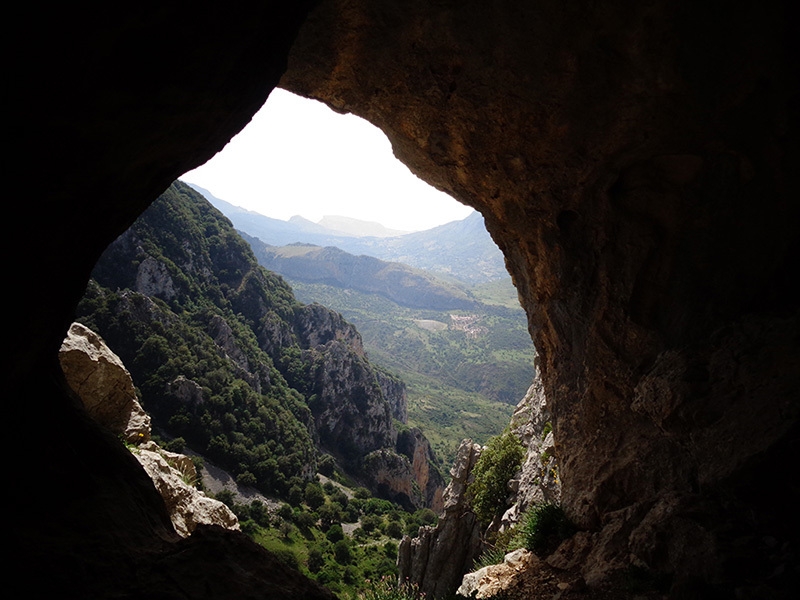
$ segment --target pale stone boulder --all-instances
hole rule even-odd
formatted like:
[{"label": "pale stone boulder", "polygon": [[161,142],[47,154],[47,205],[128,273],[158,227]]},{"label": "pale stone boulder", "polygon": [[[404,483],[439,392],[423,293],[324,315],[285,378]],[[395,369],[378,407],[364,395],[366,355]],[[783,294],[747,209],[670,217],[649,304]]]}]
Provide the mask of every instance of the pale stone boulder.
[{"label": "pale stone boulder", "polygon": [[80,323],[73,323],[60,349],[59,359],[68,384],[81,400],[86,410],[93,419],[129,443],[140,443],[150,441],[150,418],[138,402],[131,376],[119,357],[111,351],[102,339],[94,332]]},{"label": "pale stone boulder", "polygon": [[486,566],[474,572],[466,574],[456,594],[467,598],[486,599],[495,597],[510,589],[539,563],[539,559],[531,552],[523,548],[514,551],[506,555],[504,561],[499,564]]},{"label": "pale stone boulder", "polygon": [[229,529],[240,530],[238,519],[224,503],[207,497],[204,493],[196,489],[193,484],[199,478],[192,460],[184,455],[167,452],[152,441],[134,450],[134,454],[153,481],[156,488],[164,500],[177,533],[185,537],[191,534],[198,524],[217,524]]}]

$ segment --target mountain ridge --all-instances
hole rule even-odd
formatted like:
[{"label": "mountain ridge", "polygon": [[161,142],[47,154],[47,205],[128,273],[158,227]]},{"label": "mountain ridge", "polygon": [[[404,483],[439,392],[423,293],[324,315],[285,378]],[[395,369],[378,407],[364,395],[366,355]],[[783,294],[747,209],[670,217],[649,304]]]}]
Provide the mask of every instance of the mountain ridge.
[{"label": "mountain ridge", "polygon": [[260,264],[266,268],[291,279],[311,283],[321,283],[343,288],[378,294],[403,306],[417,308],[465,310],[475,308],[478,303],[463,287],[444,282],[426,271],[414,269],[401,263],[384,261],[367,255],[354,255],[333,246],[324,247],[298,243],[279,247],[267,245],[260,240],[241,232],[244,239],[249,242]]},{"label": "mountain ridge", "polygon": [[320,246],[334,246],[355,255],[367,255],[387,261],[404,263],[412,267],[428,270],[441,276],[451,277],[470,285],[510,278],[505,266],[505,259],[485,228],[482,215],[475,211],[462,220],[448,223],[423,231],[392,237],[353,237],[321,226],[301,217],[293,217],[288,221],[279,220],[239,207],[214,196],[211,192],[193,184],[187,184],[207,198],[209,202],[229,218],[236,229],[244,232],[272,246],[283,246],[294,243],[308,243]]}]

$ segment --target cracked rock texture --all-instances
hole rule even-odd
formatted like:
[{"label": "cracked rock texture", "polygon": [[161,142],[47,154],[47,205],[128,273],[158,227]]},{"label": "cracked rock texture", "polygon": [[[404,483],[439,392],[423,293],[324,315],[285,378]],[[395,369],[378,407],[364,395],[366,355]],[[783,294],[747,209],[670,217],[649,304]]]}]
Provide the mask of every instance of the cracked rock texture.
[{"label": "cracked rock texture", "polygon": [[216,525],[229,529],[239,530],[238,519],[226,505],[208,497],[189,483],[198,479],[195,465],[188,456],[167,451],[151,440],[150,418],[138,403],[131,376],[117,355],[113,353],[97,334],[80,323],[73,323],[59,353],[59,357],[67,382],[80,398],[89,415],[101,425],[131,445],[132,452],[152,480],[164,502],[173,526],[178,534],[184,537],[189,536],[199,524]]}]

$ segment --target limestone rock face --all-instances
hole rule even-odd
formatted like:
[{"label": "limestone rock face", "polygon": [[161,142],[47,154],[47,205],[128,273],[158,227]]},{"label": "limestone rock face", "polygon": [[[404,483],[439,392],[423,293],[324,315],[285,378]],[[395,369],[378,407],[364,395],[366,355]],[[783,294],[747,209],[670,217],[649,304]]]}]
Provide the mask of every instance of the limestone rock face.
[{"label": "limestone rock face", "polygon": [[426,507],[438,512],[443,508],[444,480],[435,465],[435,457],[428,441],[419,429],[412,428],[400,432],[397,439],[396,450],[386,449],[377,450],[364,457],[363,470],[364,475],[381,494],[389,497],[410,510]]},{"label": "limestone rock face", "polygon": [[532,553],[524,549],[520,549],[507,554],[503,562],[496,565],[487,566],[466,575],[456,594],[467,598],[486,599],[499,596],[515,586],[518,579],[523,578],[525,574],[537,566],[539,559]]},{"label": "limestone rock face", "polygon": [[461,583],[463,575],[468,571],[481,550],[480,530],[475,515],[467,508],[466,491],[471,471],[480,454],[481,447],[470,440],[463,440],[459,448],[451,472],[452,479],[445,490],[443,500],[443,512],[436,526],[421,527],[416,537],[404,536],[400,544],[398,555],[399,580],[417,584],[428,597],[437,598],[451,596]]},{"label": "limestone rock face", "polygon": [[174,284],[166,266],[152,257],[148,256],[145,260],[141,262],[136,277],[136,284],[134,289],[138,292],[147,296],[157,296],[169,300],[173,299],[177,294]]},{"label": "limestone rock face", "polygon": [[140,405],[129,373],[119,358],[106,345],[98,335],[80,323],[72,323],[59,351],[59,361],[71,388],[81,400],[86,410],[93,419],[129,443],[142,443],[150,440],[150,418]]},{"label": "limestone rock face", "polygon": [[529,389],[517,406],[511,419],[510,426],[527,450],[518,476],[509,483],[514,493],[512,505],[502,517],[501,525],[506,527],[519,522],[520,518],[527,508],[536,504],[551,503],[560,504],[561,485],[559,481],[557,452],[550,415],[541,378],[537,376]]},{"label": "limestone rock face", "polygon": [[[285,71],[287,53],[294,46],[284,86],[367,118],[387,131],[397,155],[424,179],[480,210],[514,277],[537,348],[553,421],[565,509],[583,526],[586,543],[605,535],[620,561],[629,563],[634,541],[648,567],[675,579],[676,592],[693,581],[718,588],[722,597],[793,589],[797,561],[764,545],[797,547],[799,472],[783,468],[781,459],[796,454],[800,392],[796,280],[800,256],[800,210],[792,181],[798,169],[796,22],[790,3],[780,1],[567,3],[558,1],[482,3],[323,0],[297,40],[295,36],[312,3],[262,2],[243,11],[190,11],[163,3],[140,2],[136,11],[96,11],[78,6],[23,4],[10,42],[22,60],[9,66],[9,147],[13,147],[14,197],[40,199],[16,203],[16,222],[36,233],[36,243],[22,257],[8,235],[11,327],[6,379],[14,423],[37,423],[38,446],[53,459],[35,473],[21,464],[12,477],[27,493],[12,534],[32,586],[98,597],[124,588],[132,598],[208,585],[215,597],[256,597],[265,582],[263,554],[234,533],[184,539],[175,555],[156,494],[137,465],[71,406],[56,356],[90,271],[102,251],[175,178],[209,159],[248,122]],[[703,556],[671,554],[692,526],[704,533]],[[72,487],[76,502],[58,507],[35,501],[56,486]],[[167,583],[153,566],[163,559],[179,564]],[[236,557],[223,567],[209,559],[208,547]],[[294,597],[321,595],[308,585]],[[673,500],[680,514],[660,510]],[[277,589],[299,580],[293,572]],[[81,461],[56,460],[71,453]]]},{"label": "limestone rock face", "polygon": [[401,380],[377,369],[376,375],[383,394],[389,403],[393,418],[403,424],[407,423],[408,419],[408,410],[407,406],[408,402],[405,383]]}]

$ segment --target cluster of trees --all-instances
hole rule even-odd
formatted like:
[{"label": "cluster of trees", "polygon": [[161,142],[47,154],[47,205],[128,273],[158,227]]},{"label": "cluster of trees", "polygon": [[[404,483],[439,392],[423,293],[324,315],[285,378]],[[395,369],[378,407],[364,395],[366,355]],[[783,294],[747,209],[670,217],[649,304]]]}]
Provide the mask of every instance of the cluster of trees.
[{"label": "cluster of trees", "polygon": [[375,497],[365,488],[348,489],[329,481],[323,483],[313,480],[303,484],[295,483],[285,503],[271,514],[259,500],[247,505],[237,504],[230,492],[218,493],[216,497],[229,505],[239,518],[242,529],[283,561],[336,592],[353,592],[363,589],[367,582],[397,576],[396,561],[399,541],[405,533],[415,534],[420,526],[436,524],[437,516],[429,509],[421,509],[414,512],[404,511],[399,505]]}]

